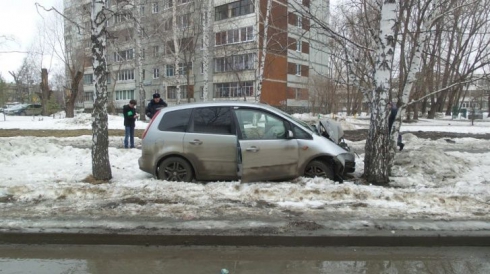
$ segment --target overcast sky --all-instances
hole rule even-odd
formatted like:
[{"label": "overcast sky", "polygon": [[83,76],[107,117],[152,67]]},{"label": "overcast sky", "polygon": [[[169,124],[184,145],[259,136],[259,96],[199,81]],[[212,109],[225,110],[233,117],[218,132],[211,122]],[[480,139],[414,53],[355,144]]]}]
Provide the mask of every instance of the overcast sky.
[{"label": "overcast sky", "polygon": [[45,14],[45,12],[40,10],[38,14],[36,7],[35,2],[46,7],[56,6],[58,7],[62,6],[62,0],[3,0],[0,12],[0,35],[13,36],[16,41],[0,45],[0,72],[4,79],[8,81],[14,81],[8,71],[16,71],[22,63],[22,61],[26,55],[25,52],[32,43],[36,36],[37,28],[37,24],[41,22],[42,18],[39,14]]}]

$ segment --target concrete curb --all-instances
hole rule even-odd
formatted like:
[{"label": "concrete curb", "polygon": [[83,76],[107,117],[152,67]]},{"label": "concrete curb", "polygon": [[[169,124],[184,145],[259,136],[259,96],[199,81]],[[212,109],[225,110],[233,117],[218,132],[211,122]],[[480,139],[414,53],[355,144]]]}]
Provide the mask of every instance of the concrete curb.
[{"label": "concrete curb", "polygon": [[208,246],[212,245],[233,246],[286,246],[295,247],[300,246],[307,247],[336,246],[418,246],[422,247],[437,246],[490,246],[490,222],[482,221],[471,221],[369,220],[340,220],[317,223],[313,222],[261,222],[254,220],[227,221],[221,220],[200,220],[192,221],[164,220],[158,222],[154,221],[132,220],[124,221],[110,220],[78,220],[77,226],[69,221],[49,221],[50,227],[38,227],[34,221],[30,227],[13,226],[14,222],[8,219],[10,226],[0,222],[0,244],[66,244],[89,245],[146,245],[158,246],[185,245]]},{"label": "concrete curb", "polygon": [[179,245],[192,246],[270,246],[305,247],[348,246],[376,246],[380,247],[399,246],[425,247],[438,246],[490,246],[490,233],[485,233],[456,234],[450,233],[427,235],[374,235],[370,236],[353,234],[344,236],[332,235],[318,235],[314,236],[302,235],[207,235],[139,234],[81,233],[46,233],[42,232],[30,233],[2,232],[0,236],[0,244],[59,244],[82,245],[134,245],[157,246],[175,246]]}]

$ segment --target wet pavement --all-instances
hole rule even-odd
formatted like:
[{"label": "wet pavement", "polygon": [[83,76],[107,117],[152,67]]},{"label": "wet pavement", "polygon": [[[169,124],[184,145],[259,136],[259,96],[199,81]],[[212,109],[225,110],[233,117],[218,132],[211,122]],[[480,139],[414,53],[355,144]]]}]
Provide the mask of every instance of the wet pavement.
[{"label": "wet pavement", "polygon": [[303,247],[222,247],[168,246],[164,247],[63,245],[0,245],[0,273],[34,273],[38,274],[77,273],[83,274],[138,273],[202,273],[219,274],[223,268],[231,274],[260,273],[307,273],[311,274],[322,273],[442,273],[448,274],[455,273],[477,274],[490,273],[490,247],[433,247],[429,248],[411,247],[334,247],[319,248]]}]

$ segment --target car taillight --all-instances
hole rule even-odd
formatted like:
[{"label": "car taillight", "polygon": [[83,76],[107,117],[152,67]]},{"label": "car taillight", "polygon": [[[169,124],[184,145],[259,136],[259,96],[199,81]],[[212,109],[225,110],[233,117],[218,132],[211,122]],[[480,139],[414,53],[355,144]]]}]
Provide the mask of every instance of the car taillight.
[{"label": "car taillight", "polygon": [[152,119],[150,121],[148,125],[143,134],[141,139],[143,140],[145,137],[147,133],[147,132],[151,126],[153,122],[158,115],[160,111],[159,109],[154,115]]}]

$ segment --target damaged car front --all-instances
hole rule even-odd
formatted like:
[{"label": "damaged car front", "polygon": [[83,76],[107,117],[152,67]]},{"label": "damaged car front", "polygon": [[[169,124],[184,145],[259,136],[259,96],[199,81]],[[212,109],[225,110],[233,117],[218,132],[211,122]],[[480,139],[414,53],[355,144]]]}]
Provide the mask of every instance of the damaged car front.
[{"label": "damaged car front", "polygon": [[345,162],[343,174],[355,172],[355,155],[345,141],[344,136],[344,132],[340,123],[331,119],[320,119],[317,123],[312,126],[317,134],[323,137],[328,139],[346,151],[347,153],[343,154],[342,158]]}]

